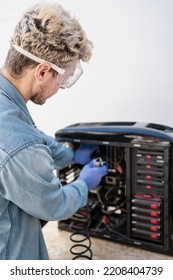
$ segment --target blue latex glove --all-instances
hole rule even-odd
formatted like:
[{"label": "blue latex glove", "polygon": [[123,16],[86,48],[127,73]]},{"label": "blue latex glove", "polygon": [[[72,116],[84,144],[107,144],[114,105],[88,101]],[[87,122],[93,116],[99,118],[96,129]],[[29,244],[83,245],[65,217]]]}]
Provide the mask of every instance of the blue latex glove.
[{"label": "blue latex glove", "polygon": [[86,164],[90,162],[92,158],[92,154],[95,152],[99,153],[99,146],[90,144],[81,143],[79,148],[74,152],[74,163],[81,164]]},{"label": "blue latex glove", "polygon": [[104,176],[108,173],[108,169],[106,164],[105,164],[101,166],[94,167],[93,164],[93,159],[92,161],[84,166],[80,173],[79,179],[80,179],[84,180],[87,185],[89,190],[96,188],[99,184],[103,176]]}]

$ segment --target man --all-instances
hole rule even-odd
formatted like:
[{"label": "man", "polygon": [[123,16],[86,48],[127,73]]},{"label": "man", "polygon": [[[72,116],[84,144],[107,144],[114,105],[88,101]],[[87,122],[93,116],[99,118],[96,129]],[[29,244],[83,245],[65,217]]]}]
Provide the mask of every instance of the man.
[{"label": "man", "polygon": [[[78,21],[74,18],[58,4],[46,4],[33,6],[25,13],[15,28],[10,47],[5,63],[0,72],[0,193],[0,259],[49,259],[41,229],[40,220],[56,220],[67,219],[72,215],[82,206],[86,205],[87,201],[88,190],[97,186],[102,178],[107,172],[107,166],[93,167],[90,161],[92,153],[98,147],[82,146],[74,152],[64,146],[37,129],[29,113],[26,105],[29,100],[41,105],[60,89],[68,88],[74,84],[82,73],[81,61],[88,61],[91,56],[92,44],[87,38]],[[73,161],[85,164],[78,179],[69,185],[62,187],[58,179],[53,172],[55,168],[59,169]]]}]

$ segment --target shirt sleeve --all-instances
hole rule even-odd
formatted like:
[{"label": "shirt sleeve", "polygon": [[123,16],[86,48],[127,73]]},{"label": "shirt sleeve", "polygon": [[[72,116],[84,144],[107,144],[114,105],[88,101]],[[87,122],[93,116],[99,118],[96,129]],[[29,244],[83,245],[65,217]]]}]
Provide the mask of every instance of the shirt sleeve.
[{"label": "shirt sleeve", "polygon": [[54,167],[59,170],[64,167],[68,164],[73,161],[74,153],[73,151],[66,147],[61,143],[57,141],[53,137],[49,136],[47,136],[47,144],[50,149],[52,154],[51,155],[54,161]]},{"label": "shirt sleeve", "polygon": [[58,179],[54,174],[54,161],[51,156],[49,148],[45,145],[37,144],[36,145],[26,148],[8,159],[8,160],[1,170],[1,179],[0,183],[1,185],[0,192],[3,197],[12,202],[29,214],[40,219],[47,220],[58,220],[70,218],[81,206],[87,205],[88,188],[83,180],[78,179],[70,184],[62,187]]}]

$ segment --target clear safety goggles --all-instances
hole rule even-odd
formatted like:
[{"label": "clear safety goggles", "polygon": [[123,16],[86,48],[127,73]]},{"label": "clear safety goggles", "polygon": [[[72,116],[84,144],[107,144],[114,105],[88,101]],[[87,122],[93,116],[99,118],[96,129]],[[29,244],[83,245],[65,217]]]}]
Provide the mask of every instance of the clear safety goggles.
[{"label": "clear safety goggles", "polygon": [[40,58],[36,56],[25,50],[19,46],[18,46],[14,44],[12,46],[19,52],[29,58],[36,62],[41,63],[45,63],[45,62],[49,64],[51,68],[61,75],[58,80],[58,86],[62,87],[63,88],[68,88],[74,85],[79,78],[83,73],[83,70],[81,66],[80,60],[73,62],[72,63],[70,66],[65,69],[61,68],[54,64],[50,62]]},{"label": "clear safety goggles", "polygon": [[66,68],[65,73],[59,77],[57,85],[62,88],[69,88],[74,85],[83,73],[83,70],[81,66],[80,60],[79,60],[77,61],[76,61]]}]

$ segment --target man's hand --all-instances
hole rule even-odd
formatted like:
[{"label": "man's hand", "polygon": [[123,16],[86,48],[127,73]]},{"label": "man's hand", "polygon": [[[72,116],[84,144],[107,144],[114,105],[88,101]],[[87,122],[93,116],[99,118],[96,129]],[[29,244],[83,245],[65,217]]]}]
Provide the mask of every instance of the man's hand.
[{"label": "man's hand", "polygon": [[75,151],[74,152],[74,163],[83,164],[83,165],[89,163],[91,161],[92,157],[92,156],[94,152],[99,153],[99,146],[90,144],[81,143],[79,148]]},{"label": "man's hand", "polygon": [[94,160],[92,160],[92,161],[84,166],[80,173],[79,179],[82,179],[87,185],[89,190],[96,188],[99,184],[103,176],[107,175],[108,171],[107,165],[105,163],[104,165],[95,167],[93,163]]}]

